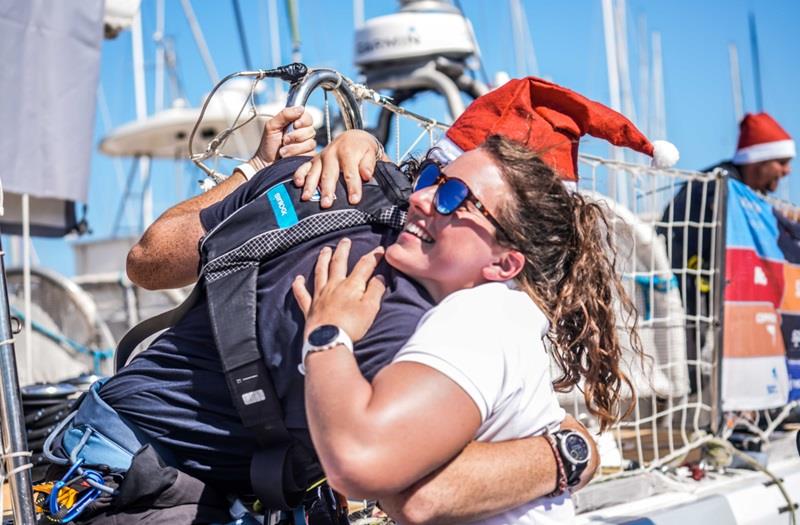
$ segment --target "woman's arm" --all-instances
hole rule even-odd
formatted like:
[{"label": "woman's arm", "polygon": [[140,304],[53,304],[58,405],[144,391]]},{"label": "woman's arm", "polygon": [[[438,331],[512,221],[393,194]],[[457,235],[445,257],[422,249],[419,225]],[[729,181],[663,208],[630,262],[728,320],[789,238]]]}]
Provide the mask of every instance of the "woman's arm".
[{"label": "woman's arm", "polygon": [[[146,289],[176,288],[190,284],[196,280],[199,259],[198,242],[205,233],[200,220],[200,210],[223,199],[246,181],[241,174],[235,173],[213,189],[182,202],[165,211],[153,224],[149,226],[140,240],[129,252],[126,264],[127,273],[132,282]],[[302,107],[284,108],[267,122],[258,151],[250,162],[257,170],[266,167],[280,156],[289,156],[308,153],[315,149],[314,131],[310,114],[304,112]],[[284,136],[283,129],[293,121],[296,127],[293,132]]]},{"label": "woman's arm", "polygon": [[[400,492],[441,465],[460,451],[473,437],[480,423],[480,411],[467,393],[447,376],[425,365],[407,362],[391,364],[380,372],[371,384],[364,379],[353,356],[344,345],[311,354],[306,357],[306,412],[313,441],[330,484],[350,497],[379,497]],[[293,288],[301,308],[307,313],[306,335],[322,324],[335,324],[356,340],[364,335],[377,313],[384,288],[378,277],[370,277],[382,253],[380,248],[361,259],[350,274],[346,277],[349,241],[342,240],[334,254],[327,248],[321,252],[315,271],[315,293],[312,301],[301,278],[296,279]]]}]

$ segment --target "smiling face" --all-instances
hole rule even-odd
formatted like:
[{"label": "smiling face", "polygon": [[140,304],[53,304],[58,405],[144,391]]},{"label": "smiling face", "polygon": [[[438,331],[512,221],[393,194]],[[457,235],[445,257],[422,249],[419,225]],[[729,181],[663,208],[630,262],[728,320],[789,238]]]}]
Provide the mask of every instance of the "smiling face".
[{"label": "smiling face", "polygon": [[778,159],[768,160],[741,166],[742,179],[748,186],[761,192],[768,193],[776,191],[780,180],[789,174],[791,170],[790,163],[792,158]]},{"label": "smiling face", "polygon": [[[436,212],[433,200],[437,189],[435,185],[412,193],[406,227],[394,244],[387,249],[386,260],[394,267],[422,284],[437,302],[452,292],[492,281],[508,280],[514,276],[514,262],[507,259],[516,257],[513,250],[499,244],[496,239],[494,226],[470,203],[466,202],[450,215],[442,215]],[[499,169],[490,155],[481,149],[475,149],[462,155],[443,170],[447,177],[461,179],[482,204],[495,216],[503,205],[509,191]]]}]

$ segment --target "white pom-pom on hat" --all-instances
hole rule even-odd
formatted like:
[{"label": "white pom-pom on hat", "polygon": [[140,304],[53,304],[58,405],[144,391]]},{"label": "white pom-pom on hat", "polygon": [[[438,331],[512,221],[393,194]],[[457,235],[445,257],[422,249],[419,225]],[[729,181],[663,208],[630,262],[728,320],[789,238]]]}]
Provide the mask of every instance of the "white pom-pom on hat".
[{"label": "white pom-pom on hat", "polygon": [[668,168],[674,166],[680,158],[679,152],[675,145],[667,141],[661,140],[652,141],[653,150],[652,161],[652,166],[659,168]]}]

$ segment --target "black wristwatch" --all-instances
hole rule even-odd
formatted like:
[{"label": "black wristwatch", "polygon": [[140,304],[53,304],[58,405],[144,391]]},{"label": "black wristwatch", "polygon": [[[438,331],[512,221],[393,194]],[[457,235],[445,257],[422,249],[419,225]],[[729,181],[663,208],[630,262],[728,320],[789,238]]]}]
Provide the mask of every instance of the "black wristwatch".
[{"label": "black wristwatch", "polygon": [[579,483],[581,475],[588,465],[591,454],[591,448],[585,438],[578,432],[566,430],[562,430],[552,434],[557,446],[557,450],[561,457],[568,487],[574,487]]}]

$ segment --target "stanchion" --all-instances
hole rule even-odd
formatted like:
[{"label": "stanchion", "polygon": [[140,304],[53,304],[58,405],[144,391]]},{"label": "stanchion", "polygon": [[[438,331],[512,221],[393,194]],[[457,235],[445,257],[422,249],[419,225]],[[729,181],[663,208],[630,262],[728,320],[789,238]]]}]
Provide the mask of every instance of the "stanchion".
[{"label": "stanchion", "polygon": [[726,173],[718,169],[712,173],[716,180],[715,202],[716,216],[714,220],[719,226],[716,235],[714,250],[717,271],[714,276],[713,283],[714,291],[713,306],[715,314],[714,327],[715,346],[717,351],[715,357],[711,375],[713,388],[711,404],[712,408],[711,432],[718,436],[725,428],[723,418],[722,377],[724,338],[725,300],[726,272],[726,239],[727,221],[728,179]]},{"label": "stanchion", "polygon": [[28,450],[22,408],[10,319],[8,294],[2,246],[0,239],[0,426],[2,426],[2,440],[6,471],[12,473],[9,477],[15,525],[35,525],[35,511],[31,486],[30,469],[22,468],[29,462],[29,458],[17,454]]}]

